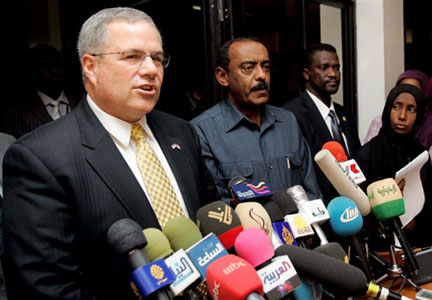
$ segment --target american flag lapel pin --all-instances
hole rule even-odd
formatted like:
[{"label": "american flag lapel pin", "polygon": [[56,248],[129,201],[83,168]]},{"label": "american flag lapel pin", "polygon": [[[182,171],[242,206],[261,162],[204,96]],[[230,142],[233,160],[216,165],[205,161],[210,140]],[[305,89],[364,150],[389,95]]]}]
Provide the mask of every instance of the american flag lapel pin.
[{"label": "american flag lapel pin", "polygon": [[176,150],[181,150],[181,148],[179,144],[175,143],[171,145],[172,150],[178,149]]}]

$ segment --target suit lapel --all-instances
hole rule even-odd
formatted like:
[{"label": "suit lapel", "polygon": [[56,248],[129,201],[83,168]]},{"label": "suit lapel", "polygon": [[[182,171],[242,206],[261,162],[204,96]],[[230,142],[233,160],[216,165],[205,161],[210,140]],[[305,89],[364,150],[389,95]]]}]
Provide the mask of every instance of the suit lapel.
[{"label": "suit lapel", "polygon": [[39,96],[36,91],[33,91],[33,99],[32,97],[31,103],[28,103],[29,111],[31,111],[39,121],[43,124],[50,122],[52,119],[47,110],[42,100]]},{"label": "suit lapel", "polygon": [[318,109],[306,91],[302,95],[303,99],[302,103],[304,107],[305,111],[304,115],[305,115],[309,122],[315,130],[316,134],[321,140],[323,144],[328,141],[332,139],[332,136],[331,136],[327,126]]},{"label": "suit lapel", "polygon": [[158,222],[148,201],[138,182],[109,135],[93,113],[87,103],[85,97],[75,110],[77,114],[78,122],[80,126],[83,146],[89,149],[87,156],[87,161],[106,184],[121,203],[130,216],[140,224],[147,224],[151,223],[157,226]]}]

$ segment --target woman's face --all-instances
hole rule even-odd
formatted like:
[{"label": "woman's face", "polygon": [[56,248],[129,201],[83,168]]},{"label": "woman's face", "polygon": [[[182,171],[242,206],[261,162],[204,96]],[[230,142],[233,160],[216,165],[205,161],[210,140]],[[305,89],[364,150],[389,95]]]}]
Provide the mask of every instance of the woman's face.
[{"label": "woman's face", "polygon": [[414,96],[407,92],[403,92],[397,96],[393,104],[390,115],[390,124],[393,131],[399,134],[407,134],[411,132],[415,123],[417,114],[417,105]]}]

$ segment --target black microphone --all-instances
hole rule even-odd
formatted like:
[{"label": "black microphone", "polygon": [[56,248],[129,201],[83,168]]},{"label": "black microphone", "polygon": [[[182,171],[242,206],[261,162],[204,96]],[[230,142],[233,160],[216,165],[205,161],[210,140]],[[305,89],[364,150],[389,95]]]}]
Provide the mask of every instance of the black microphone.
[{"label": "black microphone", "polygon": [[339,260],[314,251],[299,247],[288,245],[284,245],[275,250],[276,255],[288,255],[296,270],[300,274],[334,289],[343,292],[348,293],[353,296],[369,295],[381,299],[394,299],[398,300],[405,299],[409,299],[380,286],[372,282],[368,283],[365,275],[362,270],[354,266],[345,263]]},{"label": "black microphone", "polygon": [[[141,270],[142,266],[152,263],[146,256],[142,248],[146,247],[147,241],[142,231],[142,229],[135,221],[125,218],[117,221],[110,226],[107,232],[107,241],[111,248],[117,253],[123,256],[127,256],[128,261],[134,272],[139,270],[132,279],[132,284],[137,288],[132,290],[138,298],[147,296],[151,293],[157,300],[167,300],[172,299],[165,288],[153,290],[154,288],[149,286],[149,284],[152,280],[152,276]],[[165,276],[165,272],[159,265],[155,265],[159,272],[159,275]],[[170,276],[173,277],[168,268],[167,269]],[[171,283],[170,280],[165,281]]]}]

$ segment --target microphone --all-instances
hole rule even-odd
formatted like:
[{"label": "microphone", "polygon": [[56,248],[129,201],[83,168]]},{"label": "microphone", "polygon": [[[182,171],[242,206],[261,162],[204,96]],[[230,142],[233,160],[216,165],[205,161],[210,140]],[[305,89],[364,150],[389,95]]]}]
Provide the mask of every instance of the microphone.
[{"label": "microphone", "polygon": [[142,231],[148,243],[143,249],[145,254],[150,261],[154,261],[165,258],[169,256],[173,253],[170,243],[166,236],[162,232],[162,231],[156,228],[147,228]]},{"label": "microphone", "polygon": [[364,252],[363,245],[357,233],[362,229],[363,224],[363,220],[355,203],[350,199],[346,197],[336,197],[328,204],[328,211],[330,215],[330,225],[337,236],[342,237],[351,237],[351,243],[357,254],[368,281],[372,281],[373,279],[372,271],[368,260]]},{"label": "microphone", "polygon": [[[263,202],[263,206],[268,213],[270,217],[275,235],[272,235],[272,242],[275,246],[275,244],[280,247],[281,243],[288,244],[297,245],[297,241],[294,237],[293,232],[289,224],[284,221],[284,216],[277,202],[272,200],[273,195],[271,198]],[[273,237],[277,238],[279,239],[273,239]]]},{"label": "microphone", "polygon": [[314,157],[315,161],[330,182],[341,196],[347,197],[351,199],[356,203],[358,208],[363,216],[369,215],[371,208],[368,199],[366,195],[350,176],[345,171],[331,153],[326,149],[322,149]]},{"label": "microphone", "polygon": [[[208,265],[213,261],[223,256],[228,254],[228,253],[219,240],[212,232],[201,239],[197,237],[202,236],[197,226],[188,218],[179,216],[169,221],[165,226],[163,230],[168,239],[173,246],[173,250],[183,249],[186,253],[200,274],[201,279],[205,279]],[[195,238],[190,238],[191,235]]]},{"label": "microphone", "polygon": [[133,270],[130,281],[132,289],[138,298],[146,297],[152,293],[157,300],[164,300],[171,299],[165,288],[174,281],[174,277],[162,259],[152,263],[141,249],[147,246],[147,241],[140,226],[134,221],[128,218],[124,218],[117,221],[110,226],[107,232],[107,242],[114,251],[120,255],[127,256],[129,264]]},{"label": "microphone", "polygon": [[411,251],[411,248],[407,239],[401,227],[399,216],[405,213],[405,208],[403,196],[397,184],[393,178],[388,178],[372,183],[367,187],[367,191],[373,213],[379,221],[388,221],[400,243],[407,260],[411,272],[414,276],[418,274],[419,268],[417,261]]},{"label": "microphone", "polygon": [[324,245],[321,245],[313,249],[313,251],[332,257],[336,259],[344,262],[348,264],[349,263],[349,259],[345,251],[341,245],[339,243],[335,242],[330,242]]},{"label": "microphone", "polygon": [[264,300],[263,296],[263,285],[254,268],[245,260],[235,255],[229,254],[211,263],[208,268],[207,279],[208,290],[213,300],[221,300],[225,299],[236,300]]},{"label": "microphone", "polygon": [[300,212],[304,214],[311,225],[317,234],[322,244],[328,243],[327,239],[323,231],[319,225],[324,222],[330,218],[326,208],[323,203],[321,199],[309,201],[308,197],[305,191],[301,185],[296,185],[287,189],[287,193],[289,194],[296,204]]},{"label": "microphone", "polygon": [[241,233],[240,233],[235,242],[235,248],[237,255],[245,259],[255,268],[263,264],[269,260],[273,257],[275,253],[271,242],[268,237],[263,231],[258,228],[251,227],[246,229]]},{"label": "microphone", "polygon": [[276,257],[272,260],[274,253],[272,244],[265,233],[261,230],[257,228],[246,228],[237,238],[235,244],[235,248],[238,255],[248,261],[253,267],[258,268],[257,272],[263,283],[263,287],[265,295],[268,300],[277,300],[292,292],[296,288],[302,284],[288,256],[282,256]]},{"label": "microphone", "polygon": [[180,249],[187,249],[198,241],[202,239],[202,235],[196,224],[190,219],[183,216],[177,216],[166,223],[162,230],[163,233],[167,238],[173,250],[176,251]]},{"label": "microphone", "polygon": [[273,231],[272,223],[270,217],[264,208],[260,203],[256,202],[244,202],[237,205],[235,211],[238,215],[244,229],[253,227],[262,229],[267,235],[272,242],[274,248],[279,247],[282,243],[277,234]]},{"label": "microphone", "polygon": [[348,158],[344,150],[343,146],[339,143],[335,141],[328,141],[330,142],[326,142],[322,147],[322,149],[327,149],[334,157],[338,162],[342,162],[347,161]]},{"label": "microphone", "polygon": [[296,204],[289,194],[286,193],[286,191],[278,190],[274,192],[272,196],[270,196],[269,200],[277,203],[281,211],[283,216],[287,216],[286,215],[298,213],[298,208]]},{"label": "microphone", "polygon": [[368,295],[382,299],[409,299],[379,286],[372,282],[368,283],[364,274],[361,270],[354,266],[345,263],[337,259],[306,249],[289,245],[284,245],[275,250],[276,255],[288,255],[298,273],[316,281],[340,291],[346,292],[353,296]]},{"label": "microphone", "polygon": [[341,144],[335,141],[331,141],[326,143],[322,147],[322,149],[326,149],[330,151],[330,152],[344,169],[347,174],[354,180],[356,184],[360,184],[366,180],[364,175],[356,161],[353,159],[348,160],[343,147]]},{"label": "microphone", "polygon": [[222,201],[215,201],[198,209],[196,217],[199,230],[205,235],[213,232],[222,243],[224,247],[228,250],[232,248],[235,240],[238,235],[243,229],[239,218],[235,211],[228,205]]},{"label": "microphone", "polygon": [[147,247],[143,249],[148,258],[153,261],[161,258],[165,258],[165,262],[175,278],[175,280],[170,286],[170,291],[172,296],[176,296],[185,291],[185,294],[191,299],[195,299],[199,298],[198,294],[192,289],[185,290],[198,280],[201,276],[183,249],[178,250],[172,254],[172,250],[168,239],[161,230],[154,228],[148,228],[143,230],[144,235],[149,242]]}]

